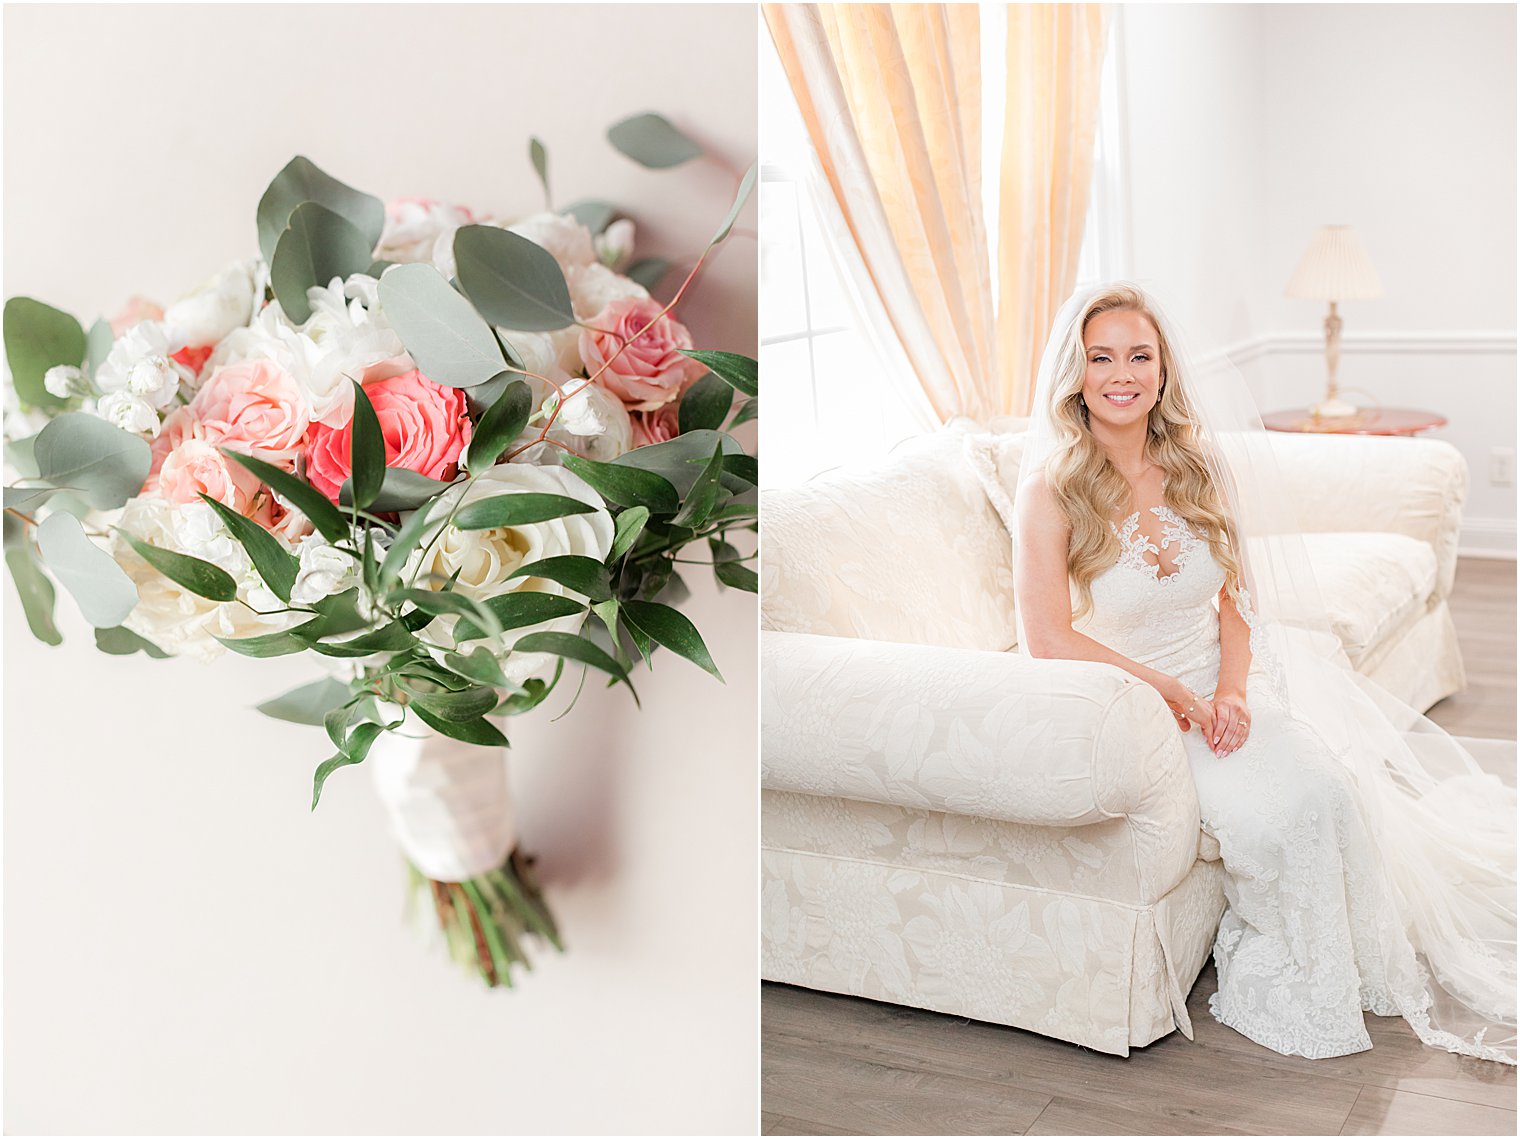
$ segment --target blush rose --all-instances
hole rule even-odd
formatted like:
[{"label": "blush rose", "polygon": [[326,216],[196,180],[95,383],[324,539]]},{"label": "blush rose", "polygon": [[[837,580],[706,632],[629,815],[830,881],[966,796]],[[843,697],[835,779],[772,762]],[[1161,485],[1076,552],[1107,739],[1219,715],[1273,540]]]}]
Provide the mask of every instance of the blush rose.
[{"label": "blush rose", "polygon": [[[674,400],[706,372],[705,366],[679,352],[694,346],[686,327],[667,316],[659,316],[663,306],[649,297],[626,297],[613,300],[594,317],[580,335],[580,351],[588,374],[597,376],[596,382],[619,397],[630,411],[653,411]],[[637,335],[648,324],[648,331]]]}]

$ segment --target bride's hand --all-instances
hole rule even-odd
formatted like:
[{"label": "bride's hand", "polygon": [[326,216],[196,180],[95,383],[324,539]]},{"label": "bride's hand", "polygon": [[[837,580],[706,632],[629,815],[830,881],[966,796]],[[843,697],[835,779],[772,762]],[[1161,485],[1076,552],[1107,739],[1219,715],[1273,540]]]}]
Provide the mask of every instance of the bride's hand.
[{"label": "bride's hand", "polygon": [[1168,691],[1163,691],[1163,696],[1178,723],[1179,730],[1186,732],[1195,723],[1206,741],[1212,739],[1216,716],[1213,702],[1193,692],[1179,681],[1173,679]]},{"label": "bride's hand", "polygon": [[1215,711],[1214,730],[1204,734],[1217,756],[1227,755],[1238,749],[1245,741],[1249,734],[1251,717],[1243,694],[1216,692],[1212,704]]}]

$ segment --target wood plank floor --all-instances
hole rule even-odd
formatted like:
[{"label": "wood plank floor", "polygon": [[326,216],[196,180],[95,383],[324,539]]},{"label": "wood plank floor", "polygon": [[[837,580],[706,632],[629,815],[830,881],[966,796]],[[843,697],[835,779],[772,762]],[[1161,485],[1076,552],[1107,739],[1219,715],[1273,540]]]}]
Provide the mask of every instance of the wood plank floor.
[{"label": "wood plank floor", "polygon": [[[1515,1135],[1516,1069],[1445,1053],[1422,1045],[1401,1018],[1366,1017],[1374,1049],[1354,1056],[1314,1061],[1277,1055],[1213,1021],[1206,1006],[1218,980],[1210,963],[1187,1000],[1196,1041],[1174,1033],[1122,1060],[1021,1030],[860,999],[767,983],[762,989],[762,1133],[773,1135],[909,1134],[1214,1135]],[[1431,717],[1455,734],[1516,739],[1516,564],[1465,558],[1459,564],[1452,609],[1468,670],[1469,688],[1433,708]]]}]

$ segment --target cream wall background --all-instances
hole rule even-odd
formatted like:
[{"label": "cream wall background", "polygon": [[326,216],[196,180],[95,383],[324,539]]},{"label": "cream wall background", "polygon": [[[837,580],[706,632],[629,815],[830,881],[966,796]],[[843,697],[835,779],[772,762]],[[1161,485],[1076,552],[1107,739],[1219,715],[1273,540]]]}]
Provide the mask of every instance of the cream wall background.
[{"label": "cream wall background", "polygon": [[[1462,539],[1464,551],[1514,557],[1516,500],[1513,473],[1516,411],[1516,29],[1514,5],[1125,5],[1121,17],[1126,79],[1123,99],[1130,159],[1132,275],[1161,289],[1202,349],[1227,350],[1246,373],[1264,410],[1306,404],[1323,393],[1322,304],[1284,299],[1283,289],[1317,225],[1340,221],[1357,228],[1384,283],[1384,298],[1341,305],[1346,329],[1341,381],[1382,403],[1436,409],[1451,422],[1436,434],[1462,449],[1472,474]],[[1508,486],[1490,479],[1496,450],[1511,457]]]},{"label": "cream wall background", "polygon": [[[488,992],[402,923],[402,866],[363,768],[335,775],[316,814],[308,812],[312,768],[329,753],[320,732],[264,719],[250,705],[316,674],[313,665],[226,659],[214,666],[103,657],[67,597],[58,600],[65,645],[51,650],[32,642],[8,583],[5,588],[4,975],[5,1130],[14,1133],[749,1133],[757,1122],[755,612],[750,595],[716,591],[694,566],[691,610],[728,680],[726,688],[674,657],[637,680],[648,711],[590,680],[573,715],[553,724],[573,685],[516,727],[510,766],[526,844],[538,853],[571,953],[542,961],[516,992]],[[525,154],[530,132],[548,144],[557,201],[605,196],[637,216],[642,253],[694,254],[731,201],[734,176],[712,163],[657,174],[631,164],[603,141],[604,127],[634,111],[661,110],[740,172],[755,155],[755,14],[749,6],[6,7],[4,18],[4,286],[90,318],[136,292],[166,300],[255,248],[254,207],[267,181],[294,152],[379,196],[434,195],[505,215],[532,212],[542,201]],[[755,244],[742,235],[727,245],[683,315],[704,346],[755,350]]]}]

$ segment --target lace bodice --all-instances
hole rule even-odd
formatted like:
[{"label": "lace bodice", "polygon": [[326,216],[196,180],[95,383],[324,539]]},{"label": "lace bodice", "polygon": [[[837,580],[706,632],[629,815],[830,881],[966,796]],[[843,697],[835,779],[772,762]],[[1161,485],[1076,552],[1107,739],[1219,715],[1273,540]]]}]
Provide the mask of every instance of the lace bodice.
[{"label": "lace bodice", "polygon": [[[1219,661],[1219,614],[1213,602],[1225,581],[1224,571],[1213,558],[1207,542],[1167,505],[1148,508],[1163,526],[1159,546],[1140,531],[1140,512],[1133,513],[1120,524],[1111,524],[1122,548],[1116,563],[1093,580],[1092,587],[1093,609],[1078,629],[1133,660],[1185,680],[1196,691],[1212,692]],[[1148,552],[1173,567],[1169,574],[1147,559]]]}]

